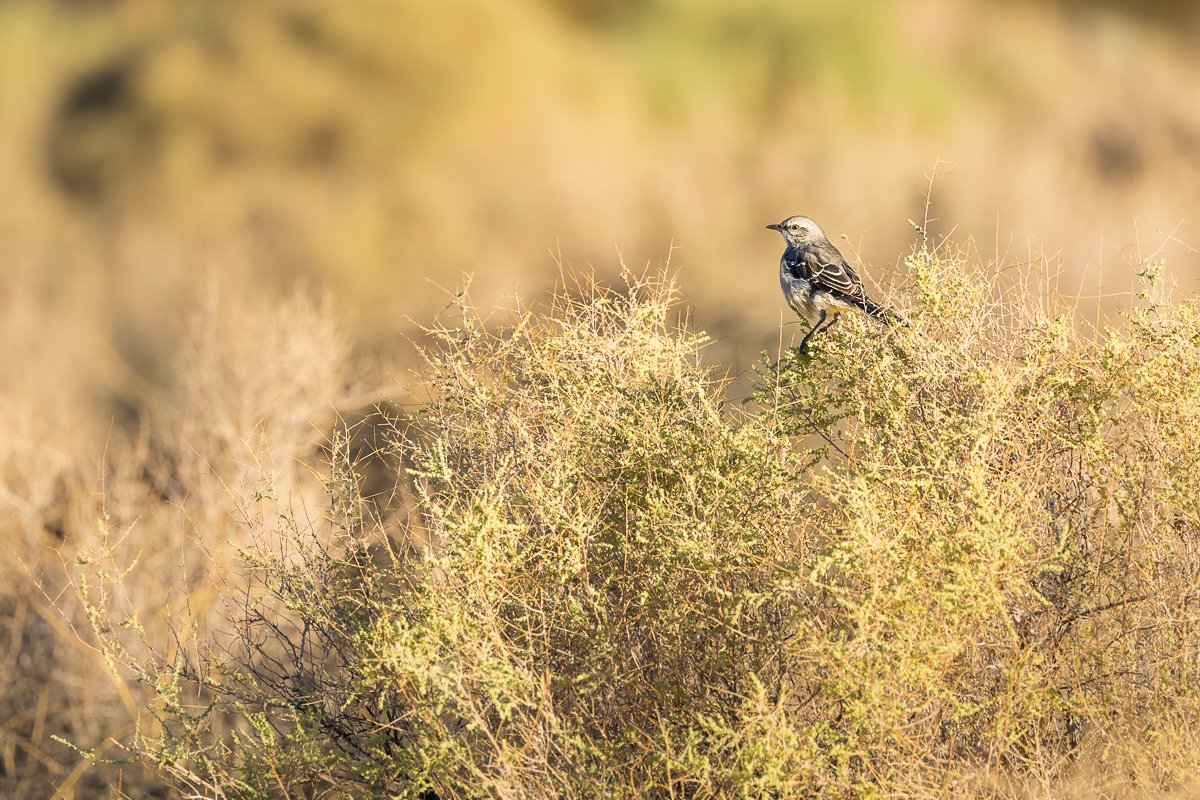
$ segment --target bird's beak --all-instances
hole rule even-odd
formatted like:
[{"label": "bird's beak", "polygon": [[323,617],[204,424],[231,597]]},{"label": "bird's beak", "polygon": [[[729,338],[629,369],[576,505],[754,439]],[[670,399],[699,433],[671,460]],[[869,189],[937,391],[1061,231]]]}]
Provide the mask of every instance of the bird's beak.
[{"label": "bird's beak", "polygon": [[766,226],[765,225],[766,229],[769,229],[777,231],[781,231],[782,229],[780,224],[771,224]]}]

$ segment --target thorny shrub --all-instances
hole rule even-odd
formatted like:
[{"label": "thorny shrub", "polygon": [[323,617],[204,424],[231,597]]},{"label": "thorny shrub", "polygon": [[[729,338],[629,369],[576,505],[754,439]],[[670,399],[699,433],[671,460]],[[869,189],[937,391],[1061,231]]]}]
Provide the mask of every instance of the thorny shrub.
[{"label": "thorny shrub", "polygon": [[222,642],[192,634],[151,658],[133,658],[114,632],[111,596],[121,570],[100,557],[77,579],[115,669],[133,670],[152,695],[145,724],[127,746],[185,791],[211,797],[757,797],[1160,796],[1187,796],[1199,777],[1200,566],[1200,314],[1194,304],[1164,301],[1147,266],[1147,291],[1122,323],[1082,333],[1068,316],[1049,313],[962,252],[919,250],[910,257],[909,327],[851,319],[816,340],[811,352],[764,356],[750,404],[728,404],[727,385],[700,361],[705,338],[680,322],[670,282],[629,278],[620,292],[585,282],[538,312],[522,308],[501,326],[487,326],[462,298],[462,321],[430,330],[419,409],[392,426],[391,452],[405,467],[393,478],[416,511],[397,536],[369,512],[342,432],[330,447],[330,510],[321,521],[285,513],[247,517],[277,544],[243,549],[239,622]]}]

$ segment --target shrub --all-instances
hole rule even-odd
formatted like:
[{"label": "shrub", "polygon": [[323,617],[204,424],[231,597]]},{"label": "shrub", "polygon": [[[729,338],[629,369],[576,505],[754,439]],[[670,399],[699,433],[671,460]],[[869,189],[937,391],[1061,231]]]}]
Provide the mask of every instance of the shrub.
[{"label": "shrub", "polygon": [[416,510],[397,531],[370,513],[344,431],[330,441],[329,512],[322,521],[286,511],[247,517],[263,544],[242,550],[246,576],[229,576],[244,609],[229,640],[194,635],[170,656],[134,659],[109,630],[104,589],[86,595],[103,642],[151,688],[156,719],[129,746],[185,789],[215,797],[952,797],[974,792],[1019,798],[1045,792],[1184,792],[1200,772],[1200,742],[1186,733],[1197,715],[1200,435],[1200,318],[1194,305],[1144,300],[1122,325],[1081,333],[1067,316],[1050,316],[958,252],[921,250],[912,255],[912,327],[882,330],[868,320],[849,320],[818,339],[812,355],[764,356],[748,411],[726,404],[727,383],[702,364],[703,337],[679,323],[670,282],[629,278],[620,292],[585,282],[540,311],[520,309],[502,324],[487,326],[462,298],[460,324],[431,329],[417,410],[392,424],[389,455],[405,464],[394,487]]},{"label": "shrub", "polygon": [[[796,624],[800,658],[820,680],[813,689],[812,722],[831,719],[842,744],[855,753],[861,772],[843,788],[912,796],[950,781],[976,782],[1002,770],[1049,780],[1085,745],[1099,753],[1137,736],[1150,762],[1181,757],[1194,781],[1197,750],[1175,751],[1158,737],[1197,714],[1197,551],[1200,463],[1200,320],[1195,305],[1152,302],[1156,266],[1144,272],[1148,290],[1120,328],[1105,327],[1084,336],[1066,315],[1049,317],[1033,304],[1027,287],[990,277],[963,253],[919,251],[909,258],[918,306],[912,328],[883,336],[860,324],[844,335],[826,337],[812,360],[791,353],[769,370],[757,397],[787,433],[817,435],[821,461],[798,482],[810,508],[799,529],[807,545],[807,576],[793,587],[795,608],[811,607]],[[1176,763],[1153,776],[1169,787],[1182,779]]]}]

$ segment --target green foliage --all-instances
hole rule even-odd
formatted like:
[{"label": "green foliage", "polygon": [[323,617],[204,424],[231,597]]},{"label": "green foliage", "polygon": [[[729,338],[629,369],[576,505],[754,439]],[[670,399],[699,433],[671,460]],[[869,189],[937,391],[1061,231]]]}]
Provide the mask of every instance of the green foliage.
[{"label": "green foliage", "polygon": [[[725,384],[700,362],[705,337],[676,324],[671,285],[629,278],[619,293],[586,282],[541,311],[521,310],[502,326],[488,328],[463,300],[461,324],[435,328],[421,377],[426,400],[390,437],[418,512],[400,537],[381,538],[358,495],[359,477],[335,442],[328,523],[285,522],[280,544],[245,551],[251,586],[234,644],[187,658],[133,665],[155,693],[159,727],[144,732],[133,747],[181,785],[218,797],[951,797],[985,791],[1009,798],[1117,774],[1140,790],[1179,791],[1197,776],[1198,614],[1200,503],[1200,315],[1194,305],[1161,302],[1152,286],[1122,325],[1085,334],[1032,306],[1024,286],[1007,286],[960,253],[918,251],[907,261],[914,278],[910,328],[851,318],[817,340],[812,354],[763,358],[751,414],[725,405]],[[92,591],[92,617],[104,641],[111,632]]]}]

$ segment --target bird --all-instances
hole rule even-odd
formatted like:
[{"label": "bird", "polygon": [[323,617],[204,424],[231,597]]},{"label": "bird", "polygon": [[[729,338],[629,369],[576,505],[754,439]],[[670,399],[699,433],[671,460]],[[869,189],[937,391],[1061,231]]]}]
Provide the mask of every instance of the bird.
[{"label": "bird", "polygon": [[799,352],[804,353],[812,336],[832,326],[843,312],[854,310],[891,324],[905,321],[896,312],[872,301],[867,295],[861,279],[815,221],[805,216],[796,215],[765,228],[780,232],[787,245],[780,261],[780,283],[787,304],[812,326],[799,345]]}]

